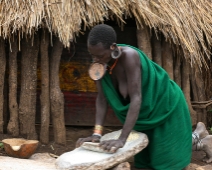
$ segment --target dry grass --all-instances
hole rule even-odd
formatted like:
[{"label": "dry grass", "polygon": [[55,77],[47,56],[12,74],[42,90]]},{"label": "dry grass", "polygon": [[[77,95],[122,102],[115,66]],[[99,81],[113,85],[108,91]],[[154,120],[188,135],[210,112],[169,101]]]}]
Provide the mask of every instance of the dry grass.
[{"label": "dry grass", "polygon": [[10,38],[13,33],[17,33],[20,38],[26,34],[32,35],[41,27],[47,27],[50,33],[57,35],[66,47],[70,46],[70,40],[73,41],[78,34],[88,28],[90,28],[97,24],[102,23],[106,20],[111,19],[116,20],[120,26],[124,26],[124,19],[128,17],[134,17],[136,21],[138,30],[142,28],[144,24],[158,31],[162,32],[168,41],[181,46],[184,52],[184,56],[189,60],[191,64],[196,63],[201,67],[206,64],[206,58],[209,58],[212,41],[212,11],[211,13],[212,3],[210,0],[179,0],[181,1],[173,0],[33,0],[0,0],[0,22],[1,26],[0,31],[0,36],[6,38]]}]

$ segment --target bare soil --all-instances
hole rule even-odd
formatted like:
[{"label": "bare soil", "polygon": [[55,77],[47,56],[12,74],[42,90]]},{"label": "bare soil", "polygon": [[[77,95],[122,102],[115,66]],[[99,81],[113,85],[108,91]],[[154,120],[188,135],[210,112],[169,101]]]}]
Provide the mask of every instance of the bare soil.
[{"label": "bare soil", "polygon": [[[54,155],[59,156],[65,152],[67,152],[71,151],[75,148],[75,144],[78,139],[81,138],[90,136],[92,133],[93,128],[91,127],[68,126],[67,126],[66,128],[66,132],[67,140],[66,146],[56,144],[54,141],[53,130],[51,126],[50,129],[50,140],[49,144],[45,145],[40,143],[36,151],[36,153],[50,153]],[[191,163],[187,169],[188,170],[194,170],[196,167],[201,166],[210,165],[212,168],[212,163],[208,164],[202,161],[202,160],[205,155],[205,153],[201,151],[193,151],[192,154],[192,158]],[[121,129],[121,127],[105,127],[104,132],[104,133],[108,133],[113,131]],[[7,138],[11,138],[13,137],[7,134],[0,134],[0,141]],[[0,148],[0,156],[7,156],[6,151],[5,153],[4,149]],[[129,160],[128,160],[132,166],[133,164],[133,158]],[[39,132],[39,126],[36,126],[37,132],[38,134]]]}]

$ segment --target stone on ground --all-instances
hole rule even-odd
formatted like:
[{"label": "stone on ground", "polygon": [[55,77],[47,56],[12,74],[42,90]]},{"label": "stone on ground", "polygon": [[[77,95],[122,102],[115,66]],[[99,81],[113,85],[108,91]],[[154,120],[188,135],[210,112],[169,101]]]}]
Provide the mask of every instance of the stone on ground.
[{"label": "stone on ground", "polygon": [[212,166],[210,165],[204,165],[206,166],[201,166],[195,169],[196,170],[212,170]]},{"label": "stone on ground", "polygon": [[[128,160],[128,159],[136,154],[145,148],[148,144],[148,140],[147,136],[143,133],[132,131],[128,138],[128,139],[124,147],[119,149],[116,153],[111,154],[107,153],[101,153],[88,150],[85,149],[81,147],[77,148],[72,151],[62,154],[58,159],[57,157],[56,164],[57,168],[61,170],[65,169],[72,170],[103,170],[111,168]],[[105,140],[116,139],[118,138],[121,132],[121,130],[113,132],[107,134],[103,136],[101,140]]]},{"label": "stone on ground", "polygon": [[49,157],[47,161],[48,162],[45,162],[46,158],[45,160],[44,156],[39,159],[34,159],[36,160],[30,159],[22,159],[16,158],[5,156],[0,156],[0,170],[56,170],[56,167],[54,161],[50,163],[49,161],[48,163]]},{"label": "stone on ground", "polygon": [[130,164],[128,162],[124,162],[120,164],[115,167],[110,169],[111,170],[131,170]]}]

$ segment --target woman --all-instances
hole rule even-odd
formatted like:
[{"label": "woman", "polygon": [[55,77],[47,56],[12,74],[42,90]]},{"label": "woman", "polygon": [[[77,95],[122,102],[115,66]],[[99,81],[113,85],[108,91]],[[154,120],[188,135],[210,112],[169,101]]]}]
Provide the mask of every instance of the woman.
[{"label": "woman", "polygon": [[110,150],[115,147],[115,151],[119,148],[123,147],[126,141],[128,136],[132,129],[146,134],[149,139],[149,143],[147,147],[135,156],[135,168],[162,170],[180,170],[184,168],[190,163],[192,148],[192,139],[191,137],[192,129],[189,111],[183,94],[181,90],[175,82],[171,80],[165,70],[150,60],[143,52],[136,48],[131,46],[120,44],[116,45],[116,34],[113,28],[105,24],[101,24],[94,27],[89,34],[87,44],[89,53],[92,55],[94,62],[100,63],[108,65],[108,69],[102,79],[96,81],[98,92],[96,103],[96,125],[94,130],[94,134],[90,137],[82,138],[77,141],[77,147],[86,141],[98,142],[101,136],[104,121],[107,110],[107,103],[109,103],[116,115],[123,124],[122,132],[120,136],[117,140],[112,140],[101,142],[100,145],[104,150]]}]

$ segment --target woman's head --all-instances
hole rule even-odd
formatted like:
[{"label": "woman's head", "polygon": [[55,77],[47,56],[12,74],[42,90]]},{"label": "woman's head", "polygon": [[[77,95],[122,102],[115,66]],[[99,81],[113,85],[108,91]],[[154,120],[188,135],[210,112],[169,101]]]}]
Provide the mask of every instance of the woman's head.
[{"label": "woman's head", "polygon": [[116,33],[114,29],[111,26],[103,24],[101,24],[94,27],[93,28],[89,33],[87,42],[88,50],[93,59],[94,62],[104,63],[108,63],[111,59],[111,54],[113,50],[118,48],[116,44]]},{"label": "woman's head", "polygon": [[99,25],[95,25],[97,26],[93,27],[88,36],[88,45],[90,45],[94,46],[98,44],[98,43],[102,43],[102,44],[105,49],[109,49],[112,44],[115,43],[117,38],[115,30],[110,26],[105,24],[101,24]]}]

